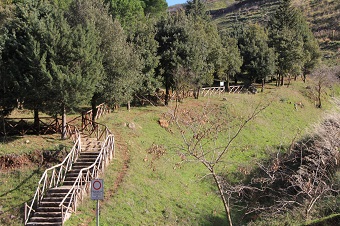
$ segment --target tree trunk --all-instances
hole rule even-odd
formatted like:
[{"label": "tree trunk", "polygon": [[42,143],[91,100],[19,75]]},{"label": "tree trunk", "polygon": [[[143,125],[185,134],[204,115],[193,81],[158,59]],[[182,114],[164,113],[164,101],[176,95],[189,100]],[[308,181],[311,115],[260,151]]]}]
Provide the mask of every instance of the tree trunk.
[{"label": "tree trunk", "polygon": [[7,141],[6,128],[5,120],[4,117],[5,117],[4,114],[5,113],[1,114],[2,123],[3,129],[3,142]]},{"label": "tree trunk", "polygon": [[196,88],[195,94],[194,97],[196,99],[200,98],[199,97],[200,88]]},{"label": "tree trunk", "polygon": [[226,85],[227,89],[228,93],[230,90],[230,79],[228,74],[227,78],[227,82],[226,80],[227,86]]},{"label": "tree trunk", "polygon": [[34,127],[37,132],[37,135],[40,135],[40,127],[39,114],[39,110],[36,108],[34,108]]},{"label": "tree trunk", "polygon": [[287,89],[290,85],[291,79],[291,75],[288,76],[288,80]]},{"label": "tree trunk", "polygon": [[97,106],[97,94],[94,94],[91,100],[92,116],[92,121],[95,122],[97,117],[97,109],[98,111]]},{"label": "tree trunk", "polygon": [[284,77],[285,76],[281,75],[281,82],[280,86],[284,86]]},{"label": "tree trunk", "polygon": [[219,180],[218,181],[218,176],[216,175],[214,171],[212,171],[212,174],[215,182],[218,188],[220,196],[223,202],[226,214],[228,218],[229,224],[231,226],[233,225],[232,222],[230,211],[229,205],[224,195],[222,187]]},{"label": "tree trunk", "polygon": [[64,103],[62,106],[61,112],[62,110],[62,126],[61,135],[61,139],[66,139],[66,111]]},{"label": "tree trunk", "polygon": [[166,107],[168,104],[169,98],[170,94],[169,96],[170,92],[170,88],[169,75],[166,75],[165,82],[165,86],[166,90],[164,103]]},{"label": "tree trunk", "polygon": [[130,101],[128,101],[127,104],[127,110],[130,111],[131,107]]},{"label": "tree trunk", "polygon": [[262,81],[261,92],[264,92],[265,80],[265,78],[263,78]]}]

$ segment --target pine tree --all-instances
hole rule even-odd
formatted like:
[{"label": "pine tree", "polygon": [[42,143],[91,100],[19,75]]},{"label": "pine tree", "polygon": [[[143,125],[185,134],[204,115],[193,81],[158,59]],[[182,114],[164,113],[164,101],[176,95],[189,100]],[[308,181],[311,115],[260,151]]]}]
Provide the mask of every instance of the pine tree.
[{"label": "pine tree", "polygon": [[87,24],[93,24],[98,33],[98,37],[100,40],[99,49],[103,56],[104,76],[97,84],[96,92],[92,98],[93,111],[96,105],[100,101],[104,101],[111,106],[117,107],[124,103],[129,104],[133,99],[134,95],[140,88],[142,81],[141,72],[143,67],[140,53],[135,49],[133,45],[127,42],[128,37],[118,20],[113,20],[109,13],[109,9],[99,0],[76,0],[71,6],[68,19],[73,24],[83,24],[84,27]]},{"label": "pine tree", "polygon": [[302,37],[303,43],[303,61],[302,72],[304,83],[306,79],[306,75],[310,73],[319,65],[321,57],[321,54],[318,42],[314,36],[306,20],[300,12],[297,16],[299,21],[298,26],[298,31]]},{"label": "pine tree", "polygon": [[7,28],[11,31],[5,45],[5,49],[3,56],[5,57],[8,74],[13,75],[18,89],[18,95],[25,100],[25,107],[36,110],[40,110],[54,115],[59,112],[63,117],[63,124],[65,127],[65,111],[74,109],[85,103],[87,103],[93,94],[96,83],[95,81],[101,77],[102,73],[102,57],[98,50],[99,43],[97,33],[91,25],[85,27],[79,26],[71,27],[64,17],[63,12],[56,7],[44,1],[37,1],[23,4],[18,4],[16,20],[10,23]]},{"label": "pine tree", "polygon": [[227,82],[227,89],[230,90],[230,82],[233,77],[236,81],[236,75],[241,72],[241,68],[243,61],[240,51],[238,47],[238,43],[237,39],[228,37],[229,36],[224,36],[222,37],[223,49],[222,56],[220,62],[220,64],[217,71],[218,73],[218,78]]},{"label": "pine tree", "polygon": [[191,15],[195,18],[202,18],[207,19],[209,18],[207,12],[207,10],[205,4],[202,0],[188,0],[186,4],[185,5],[185,11],[187,15]]},{"label": "pine tree", "polygon": [[142,1],[144,4],[144,13],[147,17],[147,15],[156,16],[163,15],[166,11],[168,7],[167,2],[164,0],[142,0]]},{"label": "pine tree", "polygon": [[135,29],[137,22],[144,14],[143,6],[143,2],[140,0],[105,0],[106,3],[109,3],[110,8],[110,12],[113,18],[119,20],[119,21],[122,25],[124,28]]},{"label": "pine tree", "polygon": [[242,69],[243,73],[248,75],[250,82],[254,82],[261,79],[263,86],[266,78],[274,73],[275,67],[275,57],[274,50],[268,47],[268,37],[266,33],[263,28],[259,25],[254,24],[248,26],[243,35],[239,39],[239,44],[243,61]]},{"label": "pine tree", "polygon": [[303,39],[299,32],[299,22],[300,22],[297,10],[291,7],[291,0],[281,0],[280,5],[272,17],[269,23],[269,32],[270,46],[274,48],[277,55],[277,67],[278,81],[277,85],[283,85],[283,81],[284,77],[293,74],[297,74],[301,72],[303,63]]},{"label": "pine tree", "polygon": [[158,53],[160,56],[160,65],[158,69],[159,74],[163,75],[164,79],[164,84],[166,88],[166,100],[165,104],[167,104],[170,88],[176,89],[175,77],[178,71],[186,71],[187,84],[190,84],[190,88],[194,90],[194,96],[198,98],[200,88],[204,85],[211,85],[213,82],[214,75],[218,62],[220,50],[222,47],[216,26],[202,18],[196,17],[192,15],[186,15],[182,12],[179,12],[161,20],[157,25],[157,31],[156,39],[159,43]]},{"label": "pine tree", "polygon": [[151,95],[157,88],[161,87],[161,77],[156,75],[156,69],[159,63],[159,57],[157,54],[158,43],[155,39],[156,31],[155,23],[157,21],[152,18],[146,18],[138,22],[137,28],[134,32],[130,34],[128,39],[133,43],[136,50],[136,53],[140,54],[143,66],[142,70],[141,79],[141,85],[138,89],[137,94],[141,97]]},{"label": "pine tree", "polygon": [[39,118],[38,114],[39,110],[43,110],[43,106],[49,98],[49,91],[51,87],[51,77],[45,75],[41,69],[45,62],[46,58],[45,51],[45,47],[41,42],[44,36],[45,29],[43,16],[52,10],[50,5],[41,4],[38,2],[33,3],[23,4],[17,4],[15,15],[15,19],[10,21],[5,26],[6,30],[8,31],[4,45],[4,49],[2,53],[3,64],[2,65],[2,77],[6,82],[7,96],[11,97],[11,101],[13,104],[14,99],[25,103],[25,108],[34,110],[34,123],[36,127],[39,127]]}]

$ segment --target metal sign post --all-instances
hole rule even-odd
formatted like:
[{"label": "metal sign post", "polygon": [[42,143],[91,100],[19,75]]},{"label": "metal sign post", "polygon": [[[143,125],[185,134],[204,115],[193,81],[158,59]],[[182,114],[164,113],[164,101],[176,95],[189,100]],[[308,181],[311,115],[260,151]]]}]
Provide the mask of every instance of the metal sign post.
[{"label": "metal sign post", "polygon": [[97,200],[96,211],[96,226],[99,226],[99,200]]},{"label": "metal sign post", "polygon": [[93,200],[97,200],[96,211],[96,225],[99,226],[99,200],[103,200],[104,196],[104,188],[103,179],[94,179],[92,180],[91,181],[91,199]]}]

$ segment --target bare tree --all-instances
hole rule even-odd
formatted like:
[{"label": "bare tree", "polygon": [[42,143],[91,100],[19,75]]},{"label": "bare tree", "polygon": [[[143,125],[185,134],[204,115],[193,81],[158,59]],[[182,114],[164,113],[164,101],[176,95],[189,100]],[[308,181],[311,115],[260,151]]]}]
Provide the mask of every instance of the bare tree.
[{"label": "bare tree", "polygon": [[[183,109],[178,106],[170,114],[172,124],[175,125],[180,132],[184,143],[179,148],[179,154],[181,157],[183,162],[190,161],[194,161],[204,165],[204,167],[209,171],[208,175],[212,176],[224,206],[226,215],[231,226],[233,225],[231,215],[229,200],[224,191],[223,186],[224,179],[217,167],[221,166],[226,157],[226,154],[234,141],[241,133],[248,123],[254,119],[258,114],[266,108],[270,104],[264,105],[258,104],[247,117],[233,117],[228,114],[227,110],[218,105],[213,105],[208,103],[200,109],[195,108]],[[224,140],[223,144],[220,143],[222,136]]]},{"label": "bare tree", "polygon": [[322,96],[326,91],[326,89],[331,88],[334,84],[339,83],[340,79],[339,74],[340,70],[340,66],[330,67],[323,66],[315,70],[311,75],[315,83],[314,88],[314,94],[316,98],[316,107],[321,108],[322,106]]}]

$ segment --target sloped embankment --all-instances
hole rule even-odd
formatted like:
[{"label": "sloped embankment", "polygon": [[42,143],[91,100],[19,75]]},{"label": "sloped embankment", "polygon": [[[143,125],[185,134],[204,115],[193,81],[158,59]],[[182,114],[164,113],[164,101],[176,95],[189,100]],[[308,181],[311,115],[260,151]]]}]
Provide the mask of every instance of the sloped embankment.
[{"label": "sloped embankment", "polygon": [[63,158],[67,155],[67,151],[65,150],[53,151],[49,151],[35,150],[28,153],[20,154],[11,153],[13,154],[7,154],[0,156],[0,171],[6,170],[10,170],[19,169],[25,166],[30,166],[34,165],[39,166],[44,166],[48,167],[53,164],[61,162]]},{"label": "sloped embankment", "polygon": [[[340,167],[340,156],[339,152],[340,144],[340,119],[339,108],[337,111],[327,114],[323,121],[315,127],[314,133],[309,135],[298,141],[291,144],[286,153],[277,153],[269,160],[265,163],[258,163],[259,167],[258,171],[251,175],[251,179],[249,183],[234,187],[227,188],[235,192],[235,196],[241,196],[242,200],[237,200],[247,203],[246,211],[252,219],[261,219],[261,221],[268,218],[273,219],[273,216],[290,212],[300,213],[301,217],[305,220],[321,216],[317,206],[324,197],[331,197],[336,198],[339,194],[339,180],[336,175],[339,171]],[[332,212],[331,205],[327,211],[323,207],[323,213]],[[336,100],[338,108],[340,106],[340,100]]]}]

